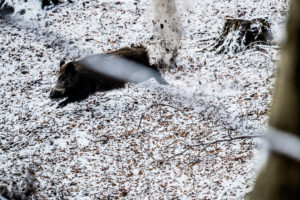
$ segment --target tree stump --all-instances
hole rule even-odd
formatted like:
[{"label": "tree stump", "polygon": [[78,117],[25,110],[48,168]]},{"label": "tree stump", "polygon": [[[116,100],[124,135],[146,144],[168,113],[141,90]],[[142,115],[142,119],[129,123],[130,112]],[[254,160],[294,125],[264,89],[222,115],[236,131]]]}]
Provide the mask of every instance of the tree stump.
[{"label": "tree stump", "polygon": [[4,0],[0,0],[0,16],[3,16],[8,15],[14,13],[14,8],[6,3],[5,2]]},{"label": "tree stump", "polygon": [[41,0],[42,4],[42,7],[43,9],[47,6],[55,5],[60,3],[60,1],[58,0]]},{"label": "tree stump", "polygon": [[[13,1],[11,2],[3,0],[0,0],[0,16],[10,15],[11,14],[15,13],[15,9],[14,7],[16,4],[20,4],[28,2],[26,1],[28,0],[17,1],[19,2]],[[47,9],[51,8],[56,5],[62,2],[59,0],[40,0],[41,5],[42,9]],[[19,11],[16,11],[17,12],[22,15],[25,14],[26,10],[24,9],[23,9]],[[71,2],[71,0],[68,1]]]},{"label": "tree stump", "polygon": [[269,44],[271,43],[272,37],[271,31],[270,29],[271,25],[267,20],[262,18],[258,18],[250,20],[228,18],[225,22],[222,33],[220,37],[216,39],[216,41],[213,46],[212,51],[216,51],[217,54],[224,53],[237,53],[243,51],[244,49],[252,47],[254,43]]}]

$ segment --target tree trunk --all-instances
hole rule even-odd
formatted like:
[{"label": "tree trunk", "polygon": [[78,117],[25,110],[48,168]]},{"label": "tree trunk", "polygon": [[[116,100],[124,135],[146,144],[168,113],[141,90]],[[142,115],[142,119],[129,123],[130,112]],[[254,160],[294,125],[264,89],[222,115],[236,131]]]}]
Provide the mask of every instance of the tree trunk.
[{"label": "tree trunk", "polygon": [[[291,0],[290,15],[287,24],[287,36],[281,57],[278,77],[275,88],[275,93],[270,120],[270,125],[278,129],[289,132],[293,135],[300,137],[300,55],[300,4],[300,0]],[[280,153],[271,152],[270,157],[265,168],[262,171],[258,178],[250,199],[253,200],[300,200],[300,162],[293,159]]]}]

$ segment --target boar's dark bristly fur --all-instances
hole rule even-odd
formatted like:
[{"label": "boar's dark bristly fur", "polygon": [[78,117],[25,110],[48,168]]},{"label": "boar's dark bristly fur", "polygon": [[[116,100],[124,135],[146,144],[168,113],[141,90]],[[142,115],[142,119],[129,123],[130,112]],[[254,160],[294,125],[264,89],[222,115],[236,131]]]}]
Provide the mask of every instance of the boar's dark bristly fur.
[{"label": "boar's dark bristly fur", "polygon": [[97,91],[105,91],[117,88],[123,87],[126,81],[121,79],[121,78],[109,76],[103,73],[98,70],[93,69],[89,64],[89,60],[97,59],[97,68],[101,68],[101,64],[105,64],[105,62],[101,63],[101,59],[105,58],[104,56],[108,56],[113,55],[142,65],[154,71],[153,77],[161,84],[167,84],[167,82],[163,79],[154,65],[150,65],[149,60],[147,49],[143,47],[126,47],[115,51],[104,54],[94,55],[84,58],[80,60],[70,62],[65,64],[63,60],[60,64],[60,68],[58,80],[55,86],[50,93],[50,98],[54,99],[58,99],[68,97],[60,103],[59,103],[58,107],[63,107],[72,102],[79,101],[87,98],[91,94]]}]

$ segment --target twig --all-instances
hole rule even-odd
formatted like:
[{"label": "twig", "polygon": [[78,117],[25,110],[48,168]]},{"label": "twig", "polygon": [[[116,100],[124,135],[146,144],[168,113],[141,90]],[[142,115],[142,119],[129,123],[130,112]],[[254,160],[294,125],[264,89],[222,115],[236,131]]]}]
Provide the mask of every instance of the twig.
[{"label": "twig", "polygon": [[191,145],[189,146],[194,147],[205,146],[200,150],[203,151],[209,146],[217,143],[225,142],[228,142],[241,139],[249,139],[258,138],[262,138],[265,136],[261,134],[262,135],[249,135],[243,136],[233,137],[226,139],[216,140],[212,142],[204,144],[195,145]]},{"label": "twig", "polygon": [[102,29],[106,30],[105,29],[107,28],[103,25],[102,21],[102,17],[109,11],[107,10],[104,12],[103,12],[99,19],[100,24]]},{"label": "twig", "polygon": [[167,162],[175,157],[179,156],[183,154],[194,147],[190,146],[187,146],[187,150],[186,148],[185,150],[170,157],[166,160],[164,161]]},{"label": "twig", "polygon": [[212,142],[199,144],[195,145],[187,145],[187,148],[181,152],[174,155],[168,158],[165,162],[166,162],[174,158],[175,157],[179,156],[183,154],[189,150],[196,147],[200,147],[204,146],[200,151],[200,152],[204,151],[205,149],[211,145],[218,143],[224,142],[228,142],[236,140],[245,139],[262,138],[265,136],[261,134],[262,135],[250,135],[234,137],[228,138],[229,139],[224,139],[216,140]]},{"label": "twig", "polygon": [[196,41],[198,42],[207,42],[208,41],[217,39],[217,37],[210,37],[212,38],[207,38]]},{"label": "twig", "polygon": [[91,41],[95,41],[97,43],[101,43],[99,41],[93,38],[88,38],[84,40],[87,42]]}]

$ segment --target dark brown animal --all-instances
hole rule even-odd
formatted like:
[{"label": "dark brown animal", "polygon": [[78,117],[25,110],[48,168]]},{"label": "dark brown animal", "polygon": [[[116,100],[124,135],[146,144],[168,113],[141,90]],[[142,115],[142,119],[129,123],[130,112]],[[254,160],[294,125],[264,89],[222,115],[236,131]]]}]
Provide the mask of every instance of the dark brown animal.
[{"label": "dark brown animal", "polygon": [[50,98],[55,99],[68,97],[57,106],[59,107],[64,107],[69,103],[86,99],[91,94],[97,91],[105,91],[123,87],[126,82],[141,82],[153,77],[161,84],[168,84],[161,76],[155,66],[150,64],[147,50],[143,47],[126,47],[115,51],[103,54],[92,55],[80,60],[70,62],[66,64],[62,61],[60,65],[60,70],[58,80],[55,86],[50,93]]}]

